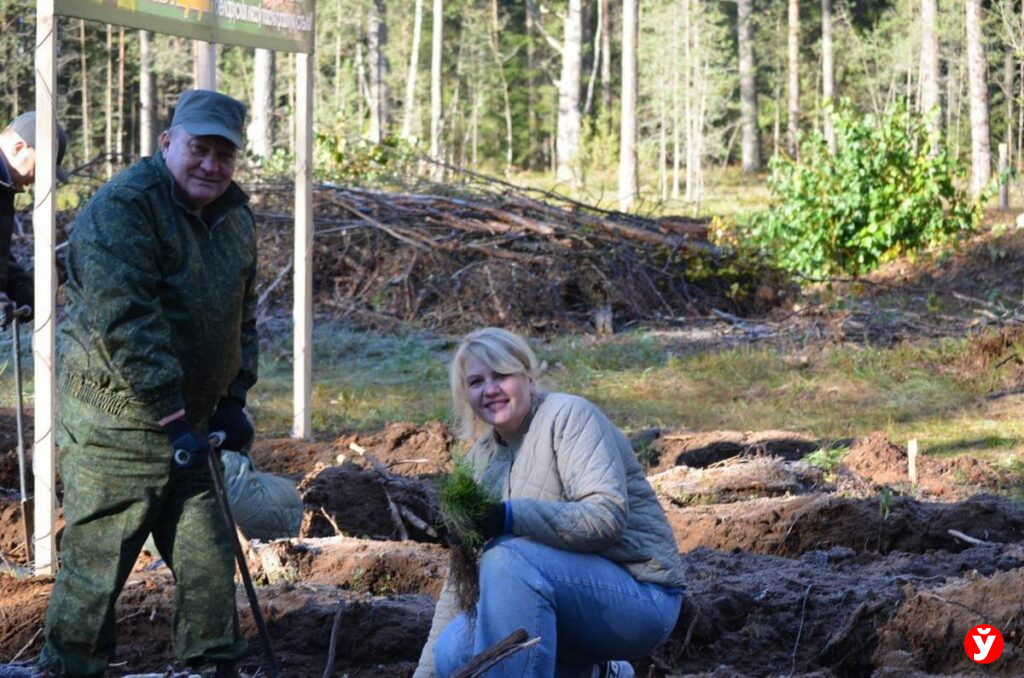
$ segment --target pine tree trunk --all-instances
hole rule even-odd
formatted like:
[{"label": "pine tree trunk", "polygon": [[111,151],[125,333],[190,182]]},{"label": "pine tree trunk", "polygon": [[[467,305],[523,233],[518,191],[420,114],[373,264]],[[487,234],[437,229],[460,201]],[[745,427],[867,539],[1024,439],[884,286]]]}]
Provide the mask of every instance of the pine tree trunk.
[{"label": "pine tree trunk", "polygon": [[125,126],[125,31],[123,26],[119,28],[119,44],[118,48],[119,60],[118,66],[117,107],[117,126],[115,147],[118,156],[119,162],[125,162],[124,150]]},{"label": "pine tree trunk", "polygon": [[788,109],[787,132],[787,149],[790,156],[796,158],[798,153],[797,142],[800,112],[799,69],[800,24],[799,0],[789,0],[788,7]]},{"label": "pine tree trunk", "polygon": [[609,125],[612,107],[611,56],[611,24],[609,0],[600,0],[602,21],[600,29],[602,46],[601,61],[601,76],[602,110],[609,119]]},{"label": "pine tree trunk", "polygon": [[275,54],[273,50],[257,48],[254,55],[253,78],[253,95],[251,119],[248,130],[248,147],[259,158],[266,158],[272,155],[274,146],[273,123],[275,92]]},{"label": "pine tree trunk", "polygon": [[834,155],[836,151],[836,137],[831,112],[831,107],[835,102],[835,94],[832,28],[832,0],[822,0],[822,36],[821,40],[822,58],[822,76],[823,132],[827,142],[830,153]]},{"label": "pine tree trunk", "polygon": [[91,124],[89,100],[89,84],[87,62],[86,35],[85,20],[80,20],[79,25],[81,84],[82,133],[84,153],[84,161],[92,160],[91,133]]},{"label": "pine tree trunk", "polygon": [[411,139],[413,135],[412,129],[416,108],[416,90],[419,54],[422,32],[423,6],[423,0],[415,0],[414,13],[414,23],[409,65],[406,83],[402,131],[401,135],[405,139]]},{"label": "pine tree trunk", "polygon": [[756,86],[756,62],[753,45],[753,32],[751,22],[752,0],[738,0],[738,29],[737,34],[740,89],[740,112],[742,171],[747,174],[756,172],[761,169],[760,139],[758,121],[758,104]]},{"label": "pine tree trunk", "polygon": [[637,141],[637,130],[636,123],[638,86],[637,81],[637,41],[639,33],[638,26],[638,0],[624,0],[622,6],[622,60],[619,177],[619,206],[622,211],[630,210],[638,194]]},{"label": "pine tree trunk", "polygon": [[535,63],[533,40],[534,36],[533,17],[529,7],[530,0],[524,0],[525,7],[524,11],[525,21],[527,69],[526,76],[527,133],[528,137],[527,145],[528,153],[526,164],[528,168],[536,167],[537,159],[544,154],[539,147],[539,134],[536,108]]},{"label": "pine tree trunk", "polygon": [[937,0],[921,0],[921,25],[920,82],[919,112],[927,116],[928,125],[932,131],[933,142],[938,140],[941,117],[939,88],[940,84],[939,79],[940,75],[937,33]]},{"label": "pine tree trunk", "polygon": [[387,136],[390,116],[387,85],[388,63],[385,51],[388,39],[386,8],[383,0],[373,0],[370,4],[370,13],[368,19],[368,38],[367,49],[370,75],[369,79],[370,93],[370,117],[369,138],[373,141],[379,143]]},{"label": "pine tree trunk", "polygon": [[[502,89],[506,135],[506,148],[504,173],[506,177],[511,175],[513,159],[513,120],[510,99],[510,91],[505,72],[504,64],[500,49],[499,38],[500,27],[497,0],[491,0],[491,20],[489,24],[489,42]],[[476,153],[474,145],[474,165],[476,165]]]},{"label": "pine tree trunk", "polygon": [[971,190],[973,195],[978,195],[988,183],[991,177],[991,158],[989,120],[989,107],[987,87],[987,64],[984,44],[981,0],[966,0],[965,6],[970,108],[972,170],[971,175]]},{"label": "pine tree trunk", "polygon": [[106,162],[105,167],[108,180],[113,176],[113,164],[112,160],[113,144],[113,33],[112,26],[108,24],[106,28],[107,68],[106,73],[107,77],[105,99],[105,144]]},{"label": "pine tree trunk", "polygon": [[[561,76],[559,82],[559,95],[556,150],[557,156],[557,165],[556,176],[559,181],[568,183],[575,188],[581,186],[578,159],[581,125],[580,98],[582,67],[582,0],[569,0],[564,25],[564,38],[562,48]],[[621,173],[620,175],[620,202],[621,198]]]},{"label": "pine tree trunk", "polygon": [[1008,160],[1009,166],[1013,167],[1014,153],[1013,143],[1014,137],[1014,80],[1015,68],[1013,50],[1007,47],[1004,53],[1003,86],[1006,109],[1006,132],[1005,137],[1007,145],[1007,150],[1009,155]]},{"label": "pine tree trunk", "polygon": [[[443,0],[433,0],[432,50],[431,71],[431,123],[430,156],[439,162],[444,160],[441,135],[443,127],[442,74],[443,16]],[[444,167],[435,164],[434,178],[439,181],[444,178]]]},{"label": "pine tree trunk", "polygon": [[586,117],[590,116],[593,107],[595,84],[598,77],[599,65],[602,57],[601,52],[601,29],[603,22],[602,3],[597,2],[597,10],[596,25],[593,38],[593,50],[591,70],[588,80],[586,97],[583,109],[583,116]]}]

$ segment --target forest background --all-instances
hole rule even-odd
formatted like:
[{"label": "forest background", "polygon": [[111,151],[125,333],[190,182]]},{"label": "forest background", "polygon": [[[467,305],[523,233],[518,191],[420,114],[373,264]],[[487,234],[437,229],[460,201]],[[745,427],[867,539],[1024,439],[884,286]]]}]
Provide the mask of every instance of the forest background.
[{"label": "forest background", "polygon": [[[420,151],[453,165],[555,189],[594,202],[647,211],[739,215],[740,221],[767,204],[764,174],[769,158],[798,156],[799,135],[832,133],[828,102],[846,100],[853,111],[882,115],[903,99],[911,111],[928,113],[953,157],[971,167],[971,189],[977,194],[997,169],[994,149],[1005,142],[1008,168],[1018,165],[1024,140],[1024,14],[1020,0],[770,1],[626,0],[509,1],[489,0],[329,0],[317,3],[315,118],[319,178],[366,182],[377,176],[367,159],[381,161],[379,142],[405,159]],[[69,167],[139,156],[167,120],[178,93],[192,85],[196,65],[191,41],[61,17],[58,21],[58,116],[70,133]],[[294,55],[224,46],[218,48],[219,89],[252,105],[249,150],[268,169],[287,173],[294,129]],[[0,13],[6,73],[0,88],[0,111],[8,118],[33,107],[34,4],[26,0],[4,0]],[[733,168],[755,177],[743,180]],[[64,190],[64,202],[77,199]]]}]

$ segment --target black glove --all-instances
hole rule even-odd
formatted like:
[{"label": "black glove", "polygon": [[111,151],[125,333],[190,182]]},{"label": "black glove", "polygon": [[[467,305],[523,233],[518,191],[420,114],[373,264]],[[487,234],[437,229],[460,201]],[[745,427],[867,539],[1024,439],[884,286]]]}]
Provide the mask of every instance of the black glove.
[{"label": "black glove", "polygon": [[193,428],[183,416],[164,424],[163,428],[171,445],[173,453],[172,460],[174,467],[181,469],[192,469],[205,466],[212,451],[208,441]]},{"label": "black glove", "polygon": [[474,522],[474,527],[481,537],[486,541],[505,533],[505,525],[506,509],[504,503],[496,503],[488,506]]},{"label": "black glove", "polygon": [[209,431],[214,432],[222,431],[227,435],[221,447],[233,451],[240,451],[244,449],[252,442],[254,435],[254,429],[243,409],[245,405],[243,401],[233,397],[227,397],[222,399],[210,420]]},{"label": "black glove", "polygon": [[6,294],[0,291],[0,330],[6,330],[13,320],[15,311],[15,303],[9,299]]}]

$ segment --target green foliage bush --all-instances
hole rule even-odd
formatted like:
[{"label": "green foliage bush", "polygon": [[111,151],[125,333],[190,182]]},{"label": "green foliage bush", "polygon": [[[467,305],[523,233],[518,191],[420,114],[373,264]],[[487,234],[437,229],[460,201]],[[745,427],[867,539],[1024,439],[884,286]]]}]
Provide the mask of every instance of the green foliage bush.
[{"label": "green foliage bush", "polygon": [[964,170],[939,141],[932,141],[925,119],[911,112],[902,100],[882,116],[860,115],[845,102],[833,111],[837,145],[835,156],[829,153],[825,137],[819,131],[804,137],[799,160],[778,156],[772,160],[769,187],[778,203],[753,221],[753,236],[783,268],[808,276],[867,273],[900,254],[943,243],[974,228],[980,219],[984,196],[972,202],[963,189]]}]

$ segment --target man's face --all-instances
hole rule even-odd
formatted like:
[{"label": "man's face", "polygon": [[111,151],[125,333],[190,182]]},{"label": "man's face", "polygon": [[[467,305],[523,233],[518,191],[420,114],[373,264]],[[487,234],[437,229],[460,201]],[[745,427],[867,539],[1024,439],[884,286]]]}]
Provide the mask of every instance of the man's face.
[{"label": "man's face", "polygon": [[7,158],[13,184],[19,189],[24,189],[34,182],[36,165],[36,149],[20,138],[15,141]]},{"label": "man's face", "polygon": [[237,149],[230,141],[218,136],[193,136],[180,127],[162,133],[160,141],[163,158],[188,206],[195,210],[201,210],[221,196],[230,185],[237,160]]}]

